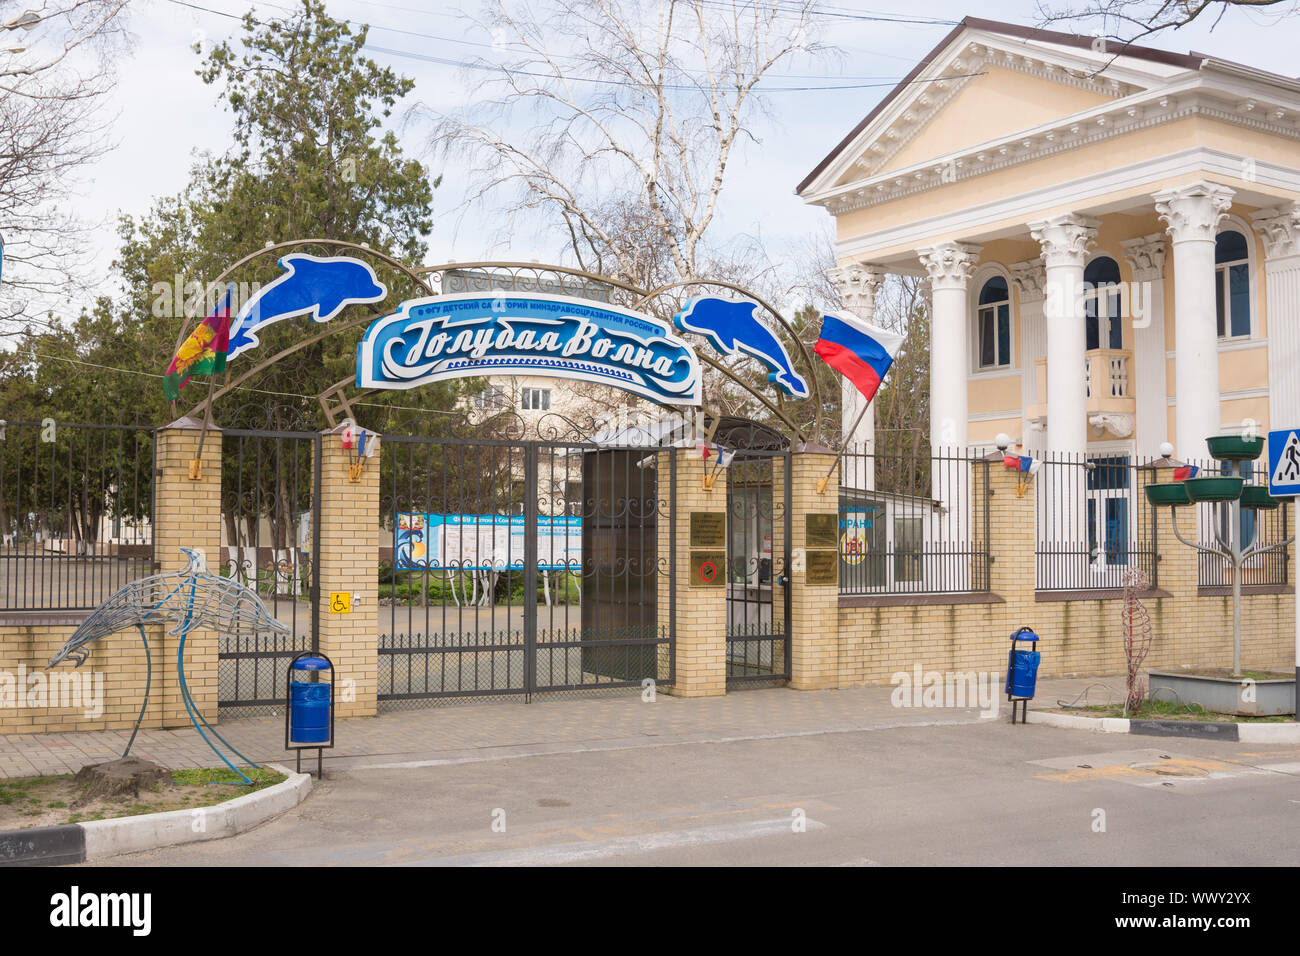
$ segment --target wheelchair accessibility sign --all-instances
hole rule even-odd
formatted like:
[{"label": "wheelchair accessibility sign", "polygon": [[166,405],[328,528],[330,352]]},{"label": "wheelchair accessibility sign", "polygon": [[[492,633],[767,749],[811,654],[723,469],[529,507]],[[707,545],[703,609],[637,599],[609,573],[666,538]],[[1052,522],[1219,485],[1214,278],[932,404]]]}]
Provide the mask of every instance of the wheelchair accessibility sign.
[{"label": "wheelchair accessibility sign", "polygon": [[1269,492],[1272,497],[1284,497],[1300,495],[1300,427],[1271,430],[1268,437]]}]

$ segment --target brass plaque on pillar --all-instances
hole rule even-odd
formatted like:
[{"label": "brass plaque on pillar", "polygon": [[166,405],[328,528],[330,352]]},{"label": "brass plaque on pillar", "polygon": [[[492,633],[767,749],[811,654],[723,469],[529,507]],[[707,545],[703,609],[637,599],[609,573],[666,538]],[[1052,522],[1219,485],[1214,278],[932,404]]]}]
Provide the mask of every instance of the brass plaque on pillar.
[{"label": "brass plaque on pillar", "polygon": [[837,549],[810,549],[805,552],[806,567],[805,582],[807,586],[835,586],[838,582],[838,573],[839,553]]},{"label": "brass plaque on pillar", "polygon": [[807,548],[838,548],[838,515],[834,513],[810,513],[806,515],[805,544]]},{"label": "brass plaque on pillar", "polygon": [[726,548],[726,517],[724,512],[692,511],[690,515],[690,548]]},{"label": "brass plaque on pillar", "polygon": [[690,554],[690,585],[694,587],[725,587],[726,551],[698,551],[692,550]]}]

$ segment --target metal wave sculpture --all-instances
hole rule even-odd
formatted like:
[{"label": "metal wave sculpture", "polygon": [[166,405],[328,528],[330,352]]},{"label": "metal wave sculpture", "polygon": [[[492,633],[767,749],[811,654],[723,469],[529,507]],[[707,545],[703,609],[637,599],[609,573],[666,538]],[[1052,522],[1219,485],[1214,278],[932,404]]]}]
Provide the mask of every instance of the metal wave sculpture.
[{"label": "metal wave sculpture", "polygon": [[146,687],[141,709],[123,756],[128,756],[145,714],[152,681],[152,658],[144,626],[171,623],[169,635],[178,636],[177,665],[182,698],[195,729],[214,752],[246,782],[253,782],[239,770],[204,733],[203,727],[245,763],[256,767],[217,732],[199,712],[186,683],[183,660],[185,639],[192,630],[213,630],[226,635],[244,635],[262,632],[288,634],[290,629],[275,619],[255,591],[240,583],[211,573],[202,551],[182,547],[181,552],[188,558],[185,569],[143,578],[119,589],[81,624],[46,666],[48,670],[69,659],[79,668],[91,653],[87,646],[99,638],[136,627],[144,644],[146,656]]}]

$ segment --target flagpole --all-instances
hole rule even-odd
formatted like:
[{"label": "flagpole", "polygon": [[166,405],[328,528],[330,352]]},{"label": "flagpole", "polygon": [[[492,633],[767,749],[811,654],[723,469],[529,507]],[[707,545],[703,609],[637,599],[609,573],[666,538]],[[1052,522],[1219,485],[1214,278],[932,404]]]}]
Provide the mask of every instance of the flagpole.
[{"label": "flagpole", "polygon": [[869,399],[856,419],[841,439],[841,448],[839,454],[824,477],[818,482],[817,491],[819,495],[824,494],[830,478],[844,453],[848,438],[854,434],[868,411],[870,404]]}]

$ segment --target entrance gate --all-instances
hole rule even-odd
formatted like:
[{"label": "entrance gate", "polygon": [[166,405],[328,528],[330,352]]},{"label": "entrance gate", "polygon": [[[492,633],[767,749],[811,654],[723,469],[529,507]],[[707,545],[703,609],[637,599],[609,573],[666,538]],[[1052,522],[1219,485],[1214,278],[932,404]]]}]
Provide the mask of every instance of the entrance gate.
[{"label": "entrance gate", "polygon": [[672,549],[659,546],[659,531],[670,515],[677,454],[674,450],[568,441],[532,441],[385,437],[381,468],[380,612],[379,700],[394,701],[636,686],[648,678],[669,684],[674,675],[672,598],[675,570]]},{"label": "entrance gate", "polygon": [[790,566],[791,460],[789,451],[738,450],[728,469],[728,562],[726,638],[728,684],[790,679],[790,595],[788,570]]},{"label": "entrance gate", "polygon": [[218,559],[208,558],[211,569],[256,590],[276,619],[290,627],[290,634],[220,635],[218,655],[218,707],[239,716],[251,716],[282,707],[288,662],[303,650],[315,650],[319,610],[319,567],[312,557],[319,552],[319,509],[321,478],[321,436],[315,432],[225,429],[211,438],[222,442],[222,543]]}]

